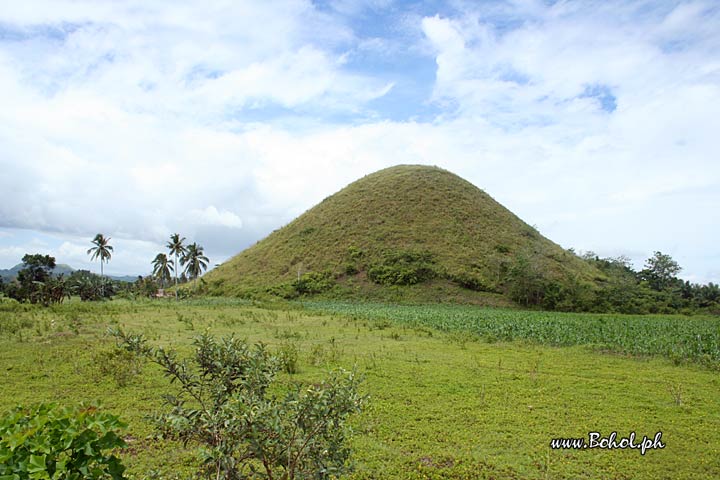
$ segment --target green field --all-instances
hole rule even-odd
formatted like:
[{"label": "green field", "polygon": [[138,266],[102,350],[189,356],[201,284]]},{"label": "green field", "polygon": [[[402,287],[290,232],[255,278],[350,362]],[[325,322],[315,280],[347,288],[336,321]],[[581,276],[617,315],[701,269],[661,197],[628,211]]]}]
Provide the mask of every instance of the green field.
[{"label": "green field", "polygon": [[[30,306],[0,305],[0,411],[31,402],[54,401],[64,404],[100,400],[106,410],[121,416],[129,425],[126,437],[130,446],[121,456],[135,478],[144,478],[154,469],[167,478],[189,476],[198,462],[193,449],[155,438],[148,416],[163,409],[161,394],[173,391],[158,369],[148,364],[134,377],[121,365],[107,367],[114,345],[106,330],[115,326],[144,333],[154,345],[173,346],[187,353],[193,338],[204,331],[266,342],[273,350],[292,344],[300,352],[300,373],[280,377],[284,383],[318,381],[331,367],[357,368],[365,377],[363,389],[371,397],[363,413],[353,419],[354,478],[720,478],[720,375],[717,370],[719,325],[718,318],[650,317],[562,314],[455,307],[401,307],[320,303],[257,305],[237,300],[203,299],[178,302],[137,302],[115,301],[98,304],[73,302],[45,309]],[[585,437],[589,431],[653,436],[661,430],[665,448],[640,454],[639,450],[550,450],[552,437]]]},{"label": "green field", "polygon": [[467,333],[489,342],[523,340],[545,345],[556,346],[587,345],[599,350],[632,355],[661,355],[676,363],[691,362],[700,363],[714,369],[720,368],[720,318],[711,316],[651,315],[586,314],[483,308],[459,305],[430,305],[408,306],[360,303],[324,302],[305,302],[305,308],[314,311],[342,314],[357,318],[391,321],[413,327],[431,327],[446,332]]}]

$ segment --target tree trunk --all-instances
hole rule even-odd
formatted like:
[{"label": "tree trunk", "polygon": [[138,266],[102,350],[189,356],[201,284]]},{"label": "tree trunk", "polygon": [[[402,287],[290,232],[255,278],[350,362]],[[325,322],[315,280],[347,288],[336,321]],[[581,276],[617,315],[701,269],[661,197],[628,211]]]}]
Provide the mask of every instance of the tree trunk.
[{"label": "tree trunk", "polygon": [[175,255],[175,294],[176,302],[178,299],[178,289],[177,284],[178,286],[178,278],[177,273],[178,269],[178,265],[177,252]]}]

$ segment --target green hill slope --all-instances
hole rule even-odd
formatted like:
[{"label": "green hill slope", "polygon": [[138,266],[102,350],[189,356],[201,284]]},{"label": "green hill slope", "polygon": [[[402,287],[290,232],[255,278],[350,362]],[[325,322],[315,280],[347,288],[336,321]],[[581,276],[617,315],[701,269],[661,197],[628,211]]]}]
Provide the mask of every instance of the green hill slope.
[{"label": "green hill slope", "polygon": [[[206,275],[205,281],[210,294],[243,295],[264,292],[292,294],[291,287],[301,274],[308,285],[300,284],[299,292],[315,292],[333,284],[332,294],[341,296],[420,301],[455,300],[498,304],[506,303],[500,295],[512,287],[512,274],[520,266],[530,275],[554,281],[590,282],[600,274],[585,262],[544,237],[477,187],[454,174],[436,167],[401,165],[376,172],[354,182]],[[418,283],[410,286],[397,285],[414,281]]]}]

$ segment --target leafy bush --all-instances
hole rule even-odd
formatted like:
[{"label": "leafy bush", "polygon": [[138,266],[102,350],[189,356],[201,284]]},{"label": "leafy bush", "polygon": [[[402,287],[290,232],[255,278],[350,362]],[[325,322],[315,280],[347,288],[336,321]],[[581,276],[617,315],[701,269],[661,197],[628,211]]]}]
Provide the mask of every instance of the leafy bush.
[{"label": "leafy bush", "polygon": [[[279,297],[285,299],[292,299],[297,298],[298,294],[292,283],[284,283],[268,287],[263,293],[266,293],[270,295]],[[245,296],[249,298],[255,298],[262,297],[262,294],[253,293],[245,292]]]},{"label": "leafy bush", "polygon": [[479,274],[467,271],[462,271],[448,276],[450,280],[464,288],[475,291],[492,291],[493,289],[489,286],[486,283]]},{"label": "leafy bush", "polygon": [[383,285],[411,285],[420,283],[432,279],[437,275],[432,254],[426,251],[401,250],[403,251],[393,251],[385,253],[381,261],[375,264],[371,265],[368,271],[368,277],[374,282]]},{"label": "leafy bush", "polygon": [[510,252],[510,248],[507,246],[503,244],[499,244],[494,247],[494,249],[499,253],[508,253]]},{"label": "leafy bush", "polygon": [[543,270],[538,264],[537,259],[522,255],[518,255],[513,263],[507,272],[506,281],[507,292],[512,300],[524,306],[538,306],[543,304],[545,298],[547,283]]},{"label": "leafy bush", "polygon": [[361,262],[364,256],[364,251],[356,246],[349,246],[347,252],[348,261],[345,264],[343,269],[345,274],[350,276],[356,274],[360,272],[362,268]]},{"label": "leafy bush", "polygon": [[330,272],[309,272],[304,274],[292,284],[295,290],[299,295],[322,293],[331,289],[336,284]]},{"label": "leafy bush", "polygon": [[191,362],[178,360],[176,352],[148,346],[143,336],[116,331],[120,346],[148,358],[162,367],[170,381],[178,384],[179,394],[164,396],[172,411],[156,418],[163,434],[188,442],[200,444],[204,475],[231,480],[243,478],[292,479],[308,478],[321,479],[339,476],[348,470],[349,449],[345,444],[345,419],[352,413],[359,411],[364,400],[357,390],[359,380],[354,373],[334,372],[325,381],[304,387],[297,385],[282,397],[268,394],[268,390],[280,368],[280,362],[260,344],[251,347],[242,341],[231,337],[218,340],[206,334],[195,339],[195,354]]},{"label": "leafy bush", "polygon": [[118,458],[103,451],[127,446],[116,431],[126,426],[116,416],[99,412],[96,406],[68,408],[62,408],[52,404],[40,404],[32,407],[18,407],[0,420],[0,478],[4,480],[47,479],[77,480],[84,479],[123,479],[124,467]]}]

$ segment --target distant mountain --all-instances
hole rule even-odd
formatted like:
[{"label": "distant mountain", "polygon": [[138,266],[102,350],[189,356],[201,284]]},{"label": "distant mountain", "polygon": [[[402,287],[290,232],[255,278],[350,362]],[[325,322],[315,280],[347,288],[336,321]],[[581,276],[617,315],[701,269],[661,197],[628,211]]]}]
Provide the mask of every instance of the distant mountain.
[{"label": "distant mountain", "polygon": [[[12,281],[23,267],[23,263],[21,263],[9,269],[0,269],[0,277],[5,282]],[[56,266],[53,270],[52,274],[56,276],[61,275],[68,276],[77,270],[66,264],[56,264]],[[128,275],[124,276],[119,276],[107,275],[107,277],[113,280],[127,282],[133,282],[137,280],[137,276]]]},{"label": "distant mountain", "polygon": [[108,279],[109,278],[116,281],[128,282],[130,283],[135,282],[138,278],[138,276],[127,275],[125,276],[118,276],[108,275]]},{"label": "distant mountain", "polygon": [[[66,264],[56,264],[55,268],[53,270],[53,275],[58,276],[62,274],[63,275],[67,276],[71,274],[76,270],[72,268],[72,267]],[[18,267],[22,268],[22,264],[12,268],[18,268]]]},{"label": "distant mountain", "polygon": [[0,278],[4,281],[9,281],[13,278],[15,278],[22,267],[22,264],[20,264],[10,269],[0,269]]}]

